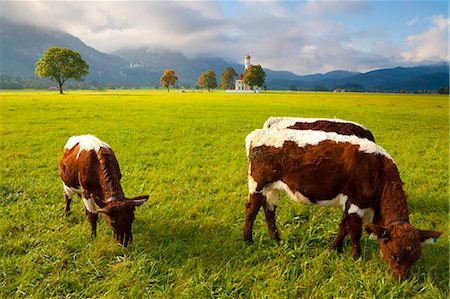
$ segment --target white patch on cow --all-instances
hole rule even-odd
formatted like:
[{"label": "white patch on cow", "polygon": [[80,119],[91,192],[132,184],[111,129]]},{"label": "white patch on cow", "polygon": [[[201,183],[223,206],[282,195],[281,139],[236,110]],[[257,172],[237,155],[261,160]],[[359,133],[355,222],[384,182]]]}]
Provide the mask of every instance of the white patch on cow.
[{"label": "white patch on cow", "polygon": [[362,223],[365,224],[372,223],[373,221],[374,214],[374,210],[371,208],[360,209],[357,205],[353,204],[351,204],[348,211],[348,214],[357,214],[361,219],[362,217]]},{"label": "white patch on cow", "polygon": [[82,198],[83,200],[83,202],[87,210],[92,213],[96,213],[97,209],[97,207],[94,201],[90,198],[84,199],[86,198]]},{"label": "white patch on cow", "polygon": [[343,194],[338,194],[335,198],[328,200],[319,200],[315,203],[311,202],[309,198],[308,198],[298,191],[293,192],[288,185],[281,181],[275,181],[265,186],[260,192],[267,198],[268,207],[273,211],[273,207],[278,205],[279,195],[279,191],[284,191],[291,200],[300,203],[300,204],[325,206],[336,207],[340,208],[344,211],[346,202],[348,200],[348,196]]},{"label": "white patch on cow", "polygon": [[378,240],[378,236],[374,233],[371,233],[369,236],[369,240]]},{"label": "white patch on cow", "polygon": [[78,144],[80,148],[77,157],[77,159],[81,151],[88,151],[93,150],[96,152],[98,152],[100,148],[110,148],[110,146],[96,137],[92,135],[83,135],[79,136],[73,136],[69,138],[64,148],[69,150],[73,148],[74,146]]},{"label": "white patch on cow", "polygon": [[63,187],[64,191],[71,200],[75,194],[77,194],[81,195],[83,191],[83,189],[79,186],[75,188],[69,187],[63,183]]},{"label": "white patch on cow", "polygon": [[363,210],[362,210],[357,206],[355,204],[351,204],[349,210],[348,209],[348,214],[356,214],[361,218],[362,218],[364,214]]},{"label": "white patch on cow", "polygon": [[306,123],[313,123],[319,121],[325,121],[339,123],[349,123],[360,127],[367,131],[367,128],[360,124],[351,121],[343,120],[335,118],[308,118],[288,117],[269,117],[264,124],[263,129],[285,129],[296,124],[297,122]]},{"label": "white patch on cow", "polygon": [[269,210],[273,211],[274,209],[278,204],[279,198],[279,194],[280,194],[279,190],[271,190],[273,191],[269,191],[266,196],[266,202],[269,209]]},{"label": "white patch on cow", "polygon": [[252,194],[256,192],[257,187],[257,183],[250,174],[249,176],[248,174],[248,183],[249,193]]},{"label": "white patch on cow", "polygon": [[265,196],[271,192],[275,190],[284,191],[288,196],[291,200],[295,201],[300,203],[309,205],[312,204],[309,200],[309,199],[299,192],[298,191],[294,192],[282,181],[276,181],[264,186],[264,187],[261,192]]},{"label": "white patch on cow", "polygon": [[261,146],[269,146],[279,148],[281,148],[286,141],[291,141],[296,143],[298,147],[305,147],[309,145],[317,145],[321,142],[329,140],[338,143],[348,143],[359,146],[359,151],[360,151],[370,154],[378,154],[383,155],[393,161],[392,157],[381,147],[375,143],[364,138],[359,138],[353,135],[350,136],[346,135],[342,135],[332,132],[328,132],[308,130],[293,130],[285,129],[281,130],[275,129],[257,129],[246,136],[246,151],[248,156],[251,148]]}]

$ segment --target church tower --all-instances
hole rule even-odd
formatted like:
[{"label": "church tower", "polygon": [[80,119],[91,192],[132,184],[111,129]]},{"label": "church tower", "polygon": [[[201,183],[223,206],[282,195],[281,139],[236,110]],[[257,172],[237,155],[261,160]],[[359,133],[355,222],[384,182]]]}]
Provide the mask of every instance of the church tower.
[{"label": "church tower", "polygon": [[240,74],[236,80],[235,85],[235,90],[247,91],[251,90],[250,86],[245,83],[243,79],[245,73],[250,65],[250,58],[251,58],[249,54],[248,54],[244,56],[244,73]]},{"label": "church tower", "polygon": [[244,63],[245,71],[247,70],[250,64],[250,58],[251,58],[249,54],[247,54],[244,59]]}]

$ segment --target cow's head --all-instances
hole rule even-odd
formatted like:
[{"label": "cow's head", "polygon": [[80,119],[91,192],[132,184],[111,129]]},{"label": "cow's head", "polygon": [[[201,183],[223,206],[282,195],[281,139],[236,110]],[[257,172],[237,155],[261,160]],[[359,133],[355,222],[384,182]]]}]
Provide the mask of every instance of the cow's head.
[{"label": "cow's head", "polygon": [[109,202],[102,208],[97,211],[98,214],[103,214],[107,219],[114,232],[115,239],[124,246],[127,246],[127,244],[132,242],[132,231],[131,227],[134,220],[134,211],[136,206],[141,206],[148,200],[149,196],[145,195],[130,199],[125,198],[121,199],[117,199]]},{"label": "cow's head", "polygon": [[388,265],[394,278],[401,280],[405,279],[409,270],[413,263],[419,259],[421,255],[421,242],[425,241],[432,238],[434,240],[440,236],[443,232],[431,231],[425,231],[416,229],[415,227],[408,223],[402,223],[400,224],[385,226],[370,224],[365,225],[365,228],[368,233],[373,233],[380,239],[380,251],[383,258]]}]

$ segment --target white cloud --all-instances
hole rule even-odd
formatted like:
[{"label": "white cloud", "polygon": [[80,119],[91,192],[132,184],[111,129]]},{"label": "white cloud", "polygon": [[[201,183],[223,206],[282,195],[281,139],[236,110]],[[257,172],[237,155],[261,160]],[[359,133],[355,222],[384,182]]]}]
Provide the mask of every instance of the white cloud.
[{"label": "white cloud", "polygon": [[416,17],[416,18],[411,19],[408,23],[407,25],[411,27],[414,26],[416,26],[418,23],[419,25],[420,19]]},{"label": "white cloud", "polygon": [[[432,18],[432,28],[422,33],[412,35],[405,40],[389,40],[387,32],[398,29],[383,23],[383,29],[368,26],[363,29],[350,25],[346,21],[353,18],[371,17],[374,13],[369,1],[328,1],[229,1],[225,2],[207,1],[3,1],[0,15],[19,21],[66,31],[78,37],[87,44],[103,52],[110,52],[123,48],[145,47],[178,51],[190,57],[206,54],[223,58],[231,62],[242,62],[243,55],[250,53],[253,63],[272,69],[289,70],[299,74],[323,72],[339,69],[365,71],[380,67],[387,67],[407,61],[447,57],[448,37],[448,19],[441,16]],[[414,26],[419,20],[411,17],[409,24],[410,33],[419,26]]]},{"label": "white cloud", "polygon": [[450,20],[441,15],[431,17],[431,27],[424,32],[416,35],[411,35],[407,37],[406,42],[410,45],[409,49],[401,53],[403,57],[406,61],[418,62],[426,60],[428,61],[449,60],[448,51],[450,45],[448,37]]}]

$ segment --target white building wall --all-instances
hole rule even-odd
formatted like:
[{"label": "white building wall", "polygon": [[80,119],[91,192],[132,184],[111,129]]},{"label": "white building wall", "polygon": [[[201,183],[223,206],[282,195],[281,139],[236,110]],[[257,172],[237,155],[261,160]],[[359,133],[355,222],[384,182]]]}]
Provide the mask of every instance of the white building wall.
[{"label": "white building wall", "polygon": [[251,89],[249,85],[245,84],[243,80],[236,80],[235,87],[236,90],[251,90]]}]

